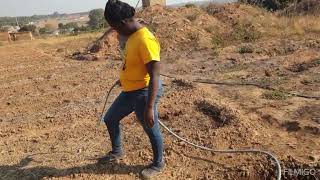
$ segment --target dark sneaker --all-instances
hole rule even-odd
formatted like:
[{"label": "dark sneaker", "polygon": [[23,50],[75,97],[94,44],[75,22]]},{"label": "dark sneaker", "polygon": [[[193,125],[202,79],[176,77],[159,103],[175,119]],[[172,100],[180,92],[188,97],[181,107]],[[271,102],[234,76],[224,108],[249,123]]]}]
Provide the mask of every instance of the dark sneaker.
[{"label": "dark sneaker", "polygon": [[122,160],[124,158],[125,154],[123,152],[121,153],[116,153],[116,154],[111,151],[107,154],[107,155],[98,159],[98,163],[101,164],[105,164],[114,162],[118,160]]},{"label": "dark sneaker", "polygon": [[165,167],[165,163],[163,161],[159,166],[155,166],[152,164],[147,167],[143,170],[142,170],[141,174],[143,179],[150,179],[156,176],[162,172]]}]

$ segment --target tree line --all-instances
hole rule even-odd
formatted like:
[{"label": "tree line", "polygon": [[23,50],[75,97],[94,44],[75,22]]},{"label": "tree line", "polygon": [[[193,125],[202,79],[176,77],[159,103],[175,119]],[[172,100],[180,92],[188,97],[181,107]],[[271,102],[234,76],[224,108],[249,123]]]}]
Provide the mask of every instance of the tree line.
[{"label": "tree line", "polygon": [[[94,9],[89,12],[89,20],[86,25],[79,26],[77,22],[70,22],[65,24],[61,23],[58,24],[58,29],[63,33],[69,32],[72,28],[73,31],[93,31],[101,29],[107,26],[107,24],[104,18],[104,10],[102,9]],[[57,30],[56,26],[49,23],[48,23],[43,27],[38,29],[35,25],[30,25],[29,23],[43,20],[48,19],[57,18],[66,16],[66,14],[60,14],[56,12],[51,15],[36,15],[28,17],[18,17],[18,21],[20,26],[21,27],[19,31],[23,31],[40,32],[38,33],[43,34]],[[12,26],[16,26],[16,18],[14,17],[0,17],[0,26],[4,26],[7,25]]]},{"label": "tree line", "polygon": [[259,6],[269,10],[275,11],[280,10],[282,10],[286,8],[295,3],[299,3],[303,1],[304,0],[237,0],[240,2]]}]

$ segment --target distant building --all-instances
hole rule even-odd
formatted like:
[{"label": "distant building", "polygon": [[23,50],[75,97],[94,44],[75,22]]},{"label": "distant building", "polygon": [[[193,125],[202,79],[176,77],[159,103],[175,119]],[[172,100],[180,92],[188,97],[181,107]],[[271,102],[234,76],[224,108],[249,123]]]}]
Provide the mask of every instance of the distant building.
[{"label": "distant building", "polygon": [[10,31],[8,30],[13,28],[13,26],[3,25],[5,26],[1,26],[1,28],[0,28],[2,32],[4,32],[8,31]]},{"label": "distant building", "polygon": [[147,7],[155,5],[160,5],[165,6],[166,4],[166,0],[142,0],[142,5],[144,8]]},{"label": "distant building", "polygon": [[18,26],[11,26],[5,25],[7,26],[2,26],[1,29],[1,31],[7,31],[9,33],[14,33],[19,31],[20,29],[20,27]]}]

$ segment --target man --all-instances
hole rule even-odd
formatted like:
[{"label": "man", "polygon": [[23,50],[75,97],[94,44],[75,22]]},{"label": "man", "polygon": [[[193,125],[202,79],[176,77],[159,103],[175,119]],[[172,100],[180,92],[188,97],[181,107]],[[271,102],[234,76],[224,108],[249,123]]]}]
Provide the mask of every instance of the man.
[{"label": "man", "polygon": [[105,163],[120,159],[124,156],[121,141],[120,129],[119,125],[120,120],[134,111],[139,121],[142,125],[144,130],[148,136],[153,150],[153,163],[143,170],[141,173],[144,178],[149,178],[156,175],[162,171],[165,165],[163,158],[163,141],[158,122],[158,116],[157,105],[162,92],[162,87],[160,79],[160,46],[158,41],[151,32],[134,18],[135,13],[135,9],[126,3],[116,0],[109,0],[106,5],[105,12],[105,17],[109,25],[122,36],[128,37],[125,47],[123,68],[120,71],[120,83],[123,90],[113,103],[104,116],[104,121],[107,127],[111,141],[112,149],[106,156],[99,159],[99,163]]}]

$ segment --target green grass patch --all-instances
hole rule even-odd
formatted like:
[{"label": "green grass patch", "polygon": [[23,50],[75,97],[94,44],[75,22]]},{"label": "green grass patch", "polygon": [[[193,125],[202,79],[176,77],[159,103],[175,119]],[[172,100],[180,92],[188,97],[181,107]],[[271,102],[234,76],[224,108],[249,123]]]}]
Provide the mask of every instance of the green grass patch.
[{"label": "green grass patch", "polygon": [[214,56],[218,56],[220,52],[219,49],[220,48],[226,47],[225,46],[225,38],[224,40],[223,36],[218,35],[214,35],[214,37],[213,35],[211,40],[212,46],[212,50],[211,55]]},{"label": "green grass patch", "polygon": [[211,42],[214,48],[217,48],[224,47],[225,43],[225,42],[224,38],[220,35],[214,35],[211,40]]},{"label": "green grass patch", "polygon": [[243,45],[245,46],[241,46],[238,50],[239,53],[242,54],[249,53],[253,53],[254,51],[252,46],[248,45]]},{"label": "green grass patch", "polygon": [[273,100],[286,100],[289,96],[286,94],[279,91],[266,91],[262,94],[262,98],[264,99]]}]

